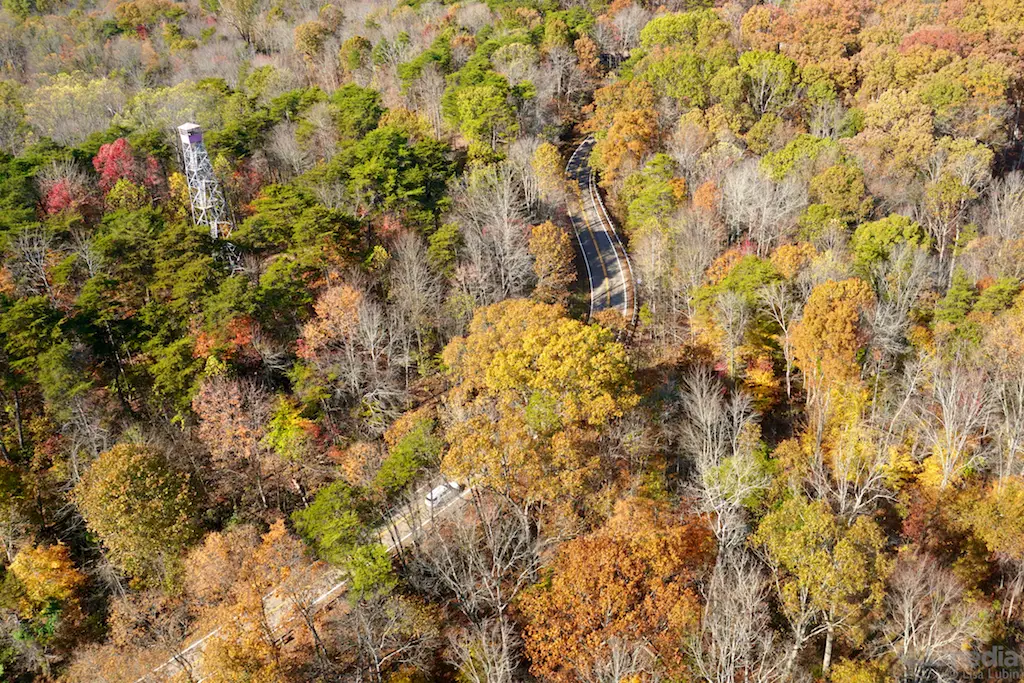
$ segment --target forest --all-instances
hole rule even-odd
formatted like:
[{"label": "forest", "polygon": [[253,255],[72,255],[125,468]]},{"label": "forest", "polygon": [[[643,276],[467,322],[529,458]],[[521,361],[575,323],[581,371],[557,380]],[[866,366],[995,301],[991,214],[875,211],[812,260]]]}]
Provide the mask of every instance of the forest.
[{"label": "forest", "polygon": [[[16,683],[788,683],[939,683],[1024,677],[1024,64],[1024,0],[322,0],[1,0],[0,54],[0,680]],[[586,191],[565,172],[574,150],[592,136],[589,164],[631,262],[637,316],[596,310],[573,222]],[[219,237],[194,221],[176,127],[197,122],[230,214]]]}]

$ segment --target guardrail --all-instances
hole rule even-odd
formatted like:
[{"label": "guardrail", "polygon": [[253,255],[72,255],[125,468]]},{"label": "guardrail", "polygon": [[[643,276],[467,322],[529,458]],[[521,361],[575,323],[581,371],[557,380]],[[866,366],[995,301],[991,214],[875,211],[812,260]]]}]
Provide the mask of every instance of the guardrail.
[{"label": "guardrail", "polygon": [[[631,315],[629,326],[630,334],[635,328],[638,316],[638,299],[635,279],[629,256],[619,236],[614,223],[609,214],[601,196],[595,185],[593,169],[590,173],[590,192],[592,201],[596,200],[595,206],[599,207],[599,215],[601,215],[614,239],[617,262],[620,249],[626,262],[629,279],[626,289],[626,296],[632,300]],[[583,142],[593,141],[593,137],[588,137]]]},{"label": "guardrail", "polygon": [[[223,630],[223,626],[218,626],[193,642],[178,653],[133,683],[143,683],[167,678],[161,673],[169,667],[178,666],[179,670],[184,670],[181,659],[188,661],[190,665],[195,666],[197,662],[191,660],[200,655],[206,642],[217,635]],[[409,531],[396,539],[393,545],[384,544],[390,555],[401,550],[403,542],[417,535],[426,527],[432,524],[461,500],[464,501],[473,491],[472,485],[467,485],[459,494],[435,509],[431,507],[429,519],[424,520],[414,519],[415,525],[409,524]],[[327,566],[324,577],[326,589],[312,601],[317,610],[324,608],[333,602],[347,585],[348,579],[341,571]],[[438,479],[433,475],[427,482],[416,489],[408,503],[411,507]],[[268,617],[290,612],[293,606],[283,599],[278,605],[271,607],[268,611]],[[272,631],[280,631],[298,619],[292,614],[282,622],[271,625]],[[276,587],[262,597],[265,606],[272,599],[279,595],[280,587]],[[389,528],[382,529],[377,525],[378,538],[384,539],[390,532]],[[385,512],[381,518],[401,510],[403,506],[395,506]],[[404,517],[413,517],[417,514],[411,510],[408,515],[399,515],[392,519],[400,520]],[[286,631],[275,638],[278,643],[288,635]],[[203,674],[196,683],[202,683],[210,677]],[[168,675],[179,673],[172,671]]]}]

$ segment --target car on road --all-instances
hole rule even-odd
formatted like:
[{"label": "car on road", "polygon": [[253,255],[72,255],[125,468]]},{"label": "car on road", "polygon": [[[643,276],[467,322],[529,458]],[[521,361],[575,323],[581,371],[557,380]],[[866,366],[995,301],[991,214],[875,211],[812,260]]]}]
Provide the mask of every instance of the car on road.
[{"label": "car on road", "polygon": [[461,485],[450,481],[439,485],[434,488],[426,495],[425,499],[428,506],[432,508],[437,507],[447,500],[461,491]]}]

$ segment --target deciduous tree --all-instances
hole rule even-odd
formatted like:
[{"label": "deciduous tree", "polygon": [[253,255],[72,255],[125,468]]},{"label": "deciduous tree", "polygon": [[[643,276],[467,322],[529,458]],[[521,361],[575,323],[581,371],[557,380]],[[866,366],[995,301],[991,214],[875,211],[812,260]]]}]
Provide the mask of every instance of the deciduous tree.
[{"label": "deciduous tree", "polygon": [[271,450],[263,443],[271,410],[271,396],[260,385],[250,380],[238,380],[222,376],[215,376],[204,381],[192,402],[193,409],[199,418],[199,437],[210,453],[217,472],[217,479],[223,494],[244,499],[247,490],[257,494],[259,506],[267,508],[266,478],[273,465]]},{"label": "deciduous tree", "polygon": [[179,553],[195,538],[196,530],[194,523],[195,495],[187,477],[172,468],[161,453],[146,446],[123,443],[101,454],[86,472],[74,490],[74,497],[89,527],[100,539],[110,552],[111,558],[126,571],[139,577],[154,578],[177,562]]},{"label": "deciduous tree", "polygon": [[448,422],[446,433],[450,448],[443,461],[443,470],[458,481],[474,481],[507,493],[521,501],[567,499],[583,493],[585,481],[595,473],[596,460],[592,448],[593,433],[636,403],[624,350],[606,329],[568,319],[558,306],[514,300],[477,310],[466,337],[453,340],[442,355],[456,386],[448,400]]},{"label": "deciduous tree", "polygon": [[529,249],[533,259],[533,265],[537,283],[533,297],[544,303],[564,303],[569,293],[568,288],[576,279],[574,264],[575,252],[571,244],[569,235],[565,228],[555,225],[550,220],[532,227],[530,236]]},{"label": "deciduous tree", "polygon": [[964,645],[980,641],[986,634],[983,606],[966,595],[962,583],[950,571],[939,566],[932,557],[908,554],[900,558],[893,575],[885,601],[886,614],[882,631],[888,650],[896,656],[903,674],[910,677],[918,677],[941,671],[946,676],[971,669]]},{"label": "deciduous tree", "polygon": [[39,612],[55,604],[60,605],[75,602],[86,581],[85,575],[76,568],[69,554],[68,548],[62,544],[27,547],[20,550],[8,567],[8,571],[19,581],[20,593],[19,607],[25,618],[32,618]]},{"label": "deciduous tree", "polygon": [[506,163],[480,170],[472,174],[455,193],[455,216],[461,227],[465,246],[464,257],[458,276],[471,295],[481,304],[487,304],[522,295],[532,280],[532,261],[529,249],[528,209],[521,185],[512,167]]},{"label": "deciduous tree", "polygon": [[678,514],[651,502],[633,499],[619,502],[615,514],[603,529],[563,544],[552,567],[550,580],[535,587],[520,601],[526,622],[524,638],[533,673],[557,681],[573,681],[594,675],[596,668],[609,654],[615,640],[646,642],[660,658],[660,664],[668,674],[680,671],[679,641],[698,625],[700,605],[694,582],[703,574],[711,549],[710,535],[699,521],[679,519]]},{"label": "deciduous tree", "polygon": [[861,370],[856,356],[867,340],[864,317],[874,303],[874,295],[869,285],[861,279],[852,278],[838,282],[830,280],[814,287],[804,307],[802,318],[793,331],[794,354],[795,362],[803,374],[808,392],[817,400],[832,387],[859,380]]},{"label": "deciduous tree", "polygon": [[779,574],[777,586],[781,607],[792,628],[793,646],[786,664],[786,676],[792,670],[797,654],[810,637],[822,631],[826,634],[822,667],[826,672],[831,664],[834,637],[845,629],[851,629],[866,615],[868,606],[881,602],[889,569],[884,553],[885,539],[875,522],[866,517],[859,517],[848,525],[837,519],[824,501],[809,501],[793,497],[763,519],[752,540],[765,549],[773,570]]}]

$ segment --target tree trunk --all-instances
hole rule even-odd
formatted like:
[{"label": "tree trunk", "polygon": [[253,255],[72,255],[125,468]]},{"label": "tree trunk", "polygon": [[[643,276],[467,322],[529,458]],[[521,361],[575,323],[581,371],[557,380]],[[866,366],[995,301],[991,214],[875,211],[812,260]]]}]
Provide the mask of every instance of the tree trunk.
[{"label": "tree trunk", "polygon": [[21,415],[20,400],[19,390],[14,390],[13,392],[15,412],[15,424],[19,447],[19,449],[24,449],[24,440]]},{"label": "tree trunk", "polygon": [[792,352],[791,352],[788,340],[785,344],[785,375],[787,399],[792,399],[791,388],[792,362],[791,358]]},{"label": "tree trunk", "polygon": [[266,496],[263,484],[263,478],[261,469],[258,463],[253,462],[253,467],[255,475],[255,481],[258,493],[260,499],[264,510],[268,509],[269,505]]},{"label": "tree trunk", "polygon": [[822,665],[823,674],[827,674],[829,670],[831,662],[834,637],[834,627],[830,624],[827,628],[825,646]]},{"label": "tree trunk", "polygon": [[782,678],[783,681],[788,681],[792,680],[792,673],[797,656],[801,647],[801,643],[797,640],[795,640],[787,657]]}]

